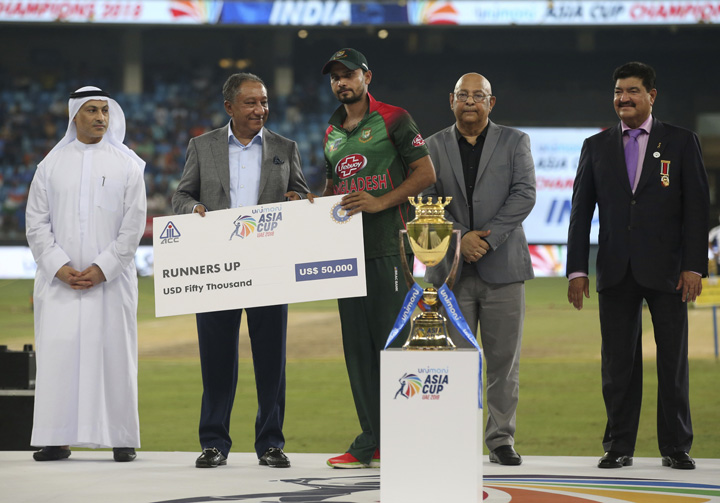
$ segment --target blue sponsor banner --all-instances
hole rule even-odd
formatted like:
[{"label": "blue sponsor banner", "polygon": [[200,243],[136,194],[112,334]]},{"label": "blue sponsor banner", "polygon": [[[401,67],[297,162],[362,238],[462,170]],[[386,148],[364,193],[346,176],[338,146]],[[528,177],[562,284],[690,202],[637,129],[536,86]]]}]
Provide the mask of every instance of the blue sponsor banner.
[{"label": "blue sponsor banner", "polygon": [[254,2],[230,2],[224,4],[220,18],[220,24],[268,25],[273,6],[273,2]]},{"label": "blue sponsor banner", "polygon": [[402,6],[394,3],[390,4],[373,2],[353,2],[351,9],[351,20],[352,24],[372,24],[376,25],[389,24],[408,24],[408,11],[406,6]]},{"label": "blue sponsor banner", "polygon": [[351,258],[349,259],[343,259],[326,261],[302,263],[295,265],[295,273],[297,282],[343,277],[358,276],[357,259]]},{"label": "blue sponsor banner", "polygon": [[224,2],[219,24],[262,25],[310,26],[323,25],[327,26],[381,24],[408,24],[408,14],[407,7],[392,3],[350,1],[346,0],[278,0],[274,1]]}]

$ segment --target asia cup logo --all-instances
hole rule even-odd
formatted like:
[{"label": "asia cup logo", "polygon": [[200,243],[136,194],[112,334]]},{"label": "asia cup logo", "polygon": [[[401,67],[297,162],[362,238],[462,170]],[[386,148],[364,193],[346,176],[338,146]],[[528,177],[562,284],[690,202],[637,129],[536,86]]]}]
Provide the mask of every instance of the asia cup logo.
[{"label": "asia cup logo", "polygon": [[234,222],[235,228],[229,239],[232,240],[236,235],[242,239],[249,236],[255,229],[257,225],[256,220],[252,217],[248,215],[237,217],[237,219]]},{"label": "asia cup logo", "polygon": [[422,136],[418,133],[414,139],[412,141],[412,146],[415,147],[419,147],[425,145],[425,142]]},{"label": "asia cup logo", "polygon": [[367,164],[367,158],[361,154],[352,154],[345,157],[338,162],[335,167],[335,171],[339,178],[343,179],[352,176],[364,168]]},{"label": "asia cup logo", "polygon": [[410,374],[406,373],[397,381],[400,383],[400,387],[396,393],[394,398],[397,399],[399,395],[407,399],[408,399],[415,395],[420,393],[423,384],[422,379],[415,374]]}]

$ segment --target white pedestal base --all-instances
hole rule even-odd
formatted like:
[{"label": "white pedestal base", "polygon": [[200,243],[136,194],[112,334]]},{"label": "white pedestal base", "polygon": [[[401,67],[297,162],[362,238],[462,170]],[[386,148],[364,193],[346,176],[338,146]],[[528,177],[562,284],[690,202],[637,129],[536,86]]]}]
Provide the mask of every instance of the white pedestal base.
[{"label": "white pedestal base", "polygon": [[463,349],[444,351],[430,351],[389,349],[381,353],[381,503],[424,503],[453,502],[476,503],[482,491],[482,448],[480,448],[482,412],[478,405],[480,354],[476,349]]}]

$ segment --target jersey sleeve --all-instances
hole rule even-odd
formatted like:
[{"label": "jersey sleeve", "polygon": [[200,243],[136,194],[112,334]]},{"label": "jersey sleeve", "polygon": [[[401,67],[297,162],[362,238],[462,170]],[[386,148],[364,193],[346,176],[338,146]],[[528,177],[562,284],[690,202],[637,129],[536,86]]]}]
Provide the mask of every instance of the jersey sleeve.
[{"label": "jersey sleeve", "polygon": [[412,118],[407,112],[404,111],[395,115],[388,123],[388,132],[400,156],[407,165],[430,154],[417,125]]}]

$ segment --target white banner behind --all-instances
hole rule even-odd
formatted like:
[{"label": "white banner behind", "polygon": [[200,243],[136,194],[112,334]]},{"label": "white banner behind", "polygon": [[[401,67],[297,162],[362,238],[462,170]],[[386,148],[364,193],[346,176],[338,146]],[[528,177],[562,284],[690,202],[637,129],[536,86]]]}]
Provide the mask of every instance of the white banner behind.
[{"label": "white banner behind", "polygon": [[[586,138],[600,132],[600,128],[520,128],[530,136],[532,154],[535,166],[537,194],[535,207],[524,222],[523,226],[528,242],[532,244],[566,244],[570,217],[573,185],[583,142]],[[596,244],[599,227],[596,214],[591,231],[591,243]]]}]

